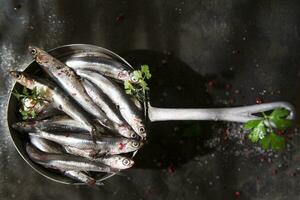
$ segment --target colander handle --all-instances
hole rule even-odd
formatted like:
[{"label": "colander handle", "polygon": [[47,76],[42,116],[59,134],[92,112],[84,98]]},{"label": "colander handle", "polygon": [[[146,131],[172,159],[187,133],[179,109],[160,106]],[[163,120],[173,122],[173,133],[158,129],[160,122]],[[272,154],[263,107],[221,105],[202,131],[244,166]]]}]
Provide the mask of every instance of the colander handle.
[{"label": "colander handle", "polygon": [[255,105],[237,107],[227,108],[162,108],[152,107],[149,103],[148,108],[148,117],[151,122],[160,121],[183,120],[208,120],[221,121],[240,122],[244,123],[250,120],[257,119],[261,117],[253,115],[256,113],[259,113],[273,110],[277,108],[284,108],[290,111],[289,119],[295,119],[295,111],[294,106],[287,102],[274,102],[272,103],[266,103]]}]

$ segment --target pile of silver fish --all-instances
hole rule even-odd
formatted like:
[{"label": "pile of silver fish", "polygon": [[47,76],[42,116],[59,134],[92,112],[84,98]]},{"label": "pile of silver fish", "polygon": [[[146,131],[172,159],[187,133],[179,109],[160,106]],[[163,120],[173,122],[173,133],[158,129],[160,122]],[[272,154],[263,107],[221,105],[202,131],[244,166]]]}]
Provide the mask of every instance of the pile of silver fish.
[{"label": "pile of silver fish", "polygon": [[[105,54],[95,57],[75,58],[65,64],[40,48],[30,46],[29,50],[34,59],[46,73],[48,77],[40,77],[18,71],[11,71],[10,75],[19,83],[30,90],[36,89],[49,102],[39,113],[36,119],[16,122],[11,126],[20,132],[27,134],[29,139],[26,145],[26,150],[31,160],[44,167],[53,169],[60,173],[77,181],[91,186],[102,185],[105,179],[133,166],[134,162],[131,157],[137,150],[141,148],[146,137],[146,130],[143,120],[142,107],[140,102],[131,96],[127,95],[121,85],[126,80],[136,84],[132,71],[127,66]],[[100,173],[105,175],[97,179]]]}]

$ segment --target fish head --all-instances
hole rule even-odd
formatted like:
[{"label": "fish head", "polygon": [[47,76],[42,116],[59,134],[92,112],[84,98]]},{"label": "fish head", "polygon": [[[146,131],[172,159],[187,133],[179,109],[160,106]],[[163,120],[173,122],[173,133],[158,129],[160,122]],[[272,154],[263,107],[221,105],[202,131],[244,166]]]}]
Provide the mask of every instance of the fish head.
[{"label": "fish head", "polygon": [[138,150],[139,149],[143,146],[143,142],[141,141],[135,140],[132,140],[128,141],[128,143],[127,148],[131,150],[132,151]]},{"label": "fish head", "polygon": [[23,76],[22,72],[18,71],[10,71],[9,73],[13,79],[15,79],[17,81],[21,80],[23,77]]},{"label": "fish head", "polygon": [[19,130],[21,126],[22,128],[23,124],[22,122],[17,122],[13,124],[12,123],[12,128],[17,129],[15,130]]},{"label": "fish head", "polygon": [[136,132],[140,137],[144,139],[145,137],[146,139],[147,134],[146,133],[146,129],[144,124],[142,123],[137,123]]},{"label": "fish head", "polygon": [[122,70],[122,71],[118,73],[118,77],[122,80],[132,79],[131,78],[129,72],[126,70]]},{"label": "fish head", "polygon": [[49,59],[51,59],[48,53],[41,49],[37,47],[33,46],[29,46],[28,49],[33,58],[35,59],[38,64],[44,64],[49,62]]},{"label": "fish head", "polygon": [[117,155],[113,155],[115,156],[111,156],[107,158],[104,159],[108,160],[105,162],[109,163],[107,164],[113,168],[118,169],[126,169],[132,167],[134,165],[134,161],[131,159],[123,156]]},{"label": "fish head", "polygon": [[121,125],[119,128],[119,130],[120,134],[124,136],[124,137],[131,138],[137,138],[138,136],[130,127],[130,126],[125,125]]},{"label": "fish head", "polygon": [[34,128],[35,123],[33,122],[29,122],[29,121],[27,122],[17,122],[13,124],[12,123],[12,128],[13,128],[21,132],[23,132],[32,131]]},{"label": "fish head", "polygon": [[15,80],[22,85],[30,89],[32,88],[33,82],[33,81],[26,73],[18,71],[10,71],[10,73],[9,73],[14,80]]},{"label": "fish head", "polygon": [[134,74],[135,73],[131,73],[129,74],[130,78],[130,82],[134,83],[138,83],[139,80],[138,80]]}]

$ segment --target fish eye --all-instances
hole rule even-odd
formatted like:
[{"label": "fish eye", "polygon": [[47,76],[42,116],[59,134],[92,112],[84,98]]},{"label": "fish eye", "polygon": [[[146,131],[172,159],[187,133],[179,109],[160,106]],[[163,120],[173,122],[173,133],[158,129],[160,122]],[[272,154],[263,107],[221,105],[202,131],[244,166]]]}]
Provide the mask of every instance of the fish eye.
[{"label": "fish eye", "polygon": [[135,141],[133,141],[132,144],[133,147],[136,148],[140,146],[139,142]]},{"label": "fish eye", "polygon": [[16,75],[17,80],[18,79],[22,78],[21,77],[21,76],[18,72]]},{"label": "fish eye", "polygon": [[136,77],[132,75],[131,77],[131,81],[135,83],[139,82],[138,81],[138,79],[136,79]]},{"label": "fish eye", "polygon": [[136,138],[137,136],[137,134],[133,133],[131,133],[130,136],[132,138]]},{"label": "fish eye", "polygon": [[130,162],[128,158],[126,158],[122,160],[122,164],[126,166],[127,166],[131,163]]},{"label": "fish eye", "polygon": [[139,128],[139,132],[142,133],[146,132],[145,131],[145,127],[144,126],[140,126]]},{"label": "fish eye", "polygon": [[32,55],[35,55],[37,52],[38,51],[34,48],[33,47],[30,51]]}]

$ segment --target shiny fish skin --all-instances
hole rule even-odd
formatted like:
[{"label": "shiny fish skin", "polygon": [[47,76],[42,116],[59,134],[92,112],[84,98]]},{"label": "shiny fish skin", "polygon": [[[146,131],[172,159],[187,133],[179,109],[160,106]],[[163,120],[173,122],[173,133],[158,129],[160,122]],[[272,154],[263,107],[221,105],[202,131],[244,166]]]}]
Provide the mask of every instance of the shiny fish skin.
[{"label": "shiny fish skin", "polygon": [[57,115],[60,115],[64,113],[61,110],[57,109],[53,103],[50,103],[49,105],[40,112],[39,112],[37,117],[36,120],[40,120],[50,117]]},{"label": "shiny fish skin", "polygon": [[143,120],[142,114],[132,102],[132,101],[129,96],[125,94],[124,90],[123,90],[117,85],[112,82],[108,79],[101,75],[94,72],[89,71],[85,70],[77,70],[77,74],[84,78],[88,79],[89,80],[93,83],[107,95],[119,108],[120,112],[122,116],[133,129],[140,137],[145,138],[146,136],[146,129]]},{"label": "shiny fish skin", "polygon": [[118,115],[117,110],[111,106],[115,104],[109,103],[110,99],[109,99],[104,95],[106,94],[101,93],[97,87],[87,80],[83,80],[82,82],[84,87],[88,94],[99,107],[104,111],[106,115],[113,123],[112,123],[114,131],[127,138],[136,138],[137,136],[133,130],[131,130],[130,126],[123,120],[121,116]]},{"label": "shiny fish skin", "polygon": [[134,161],[131,159],[123,156],[117,155],[110,155],[112,156],[107,156],[101,157],[94,159],[94,161],[103,163],[104,164],[116,169],[122,170],[130,168],[134,165]]},{"label": "shiny fish skin", "polygon": [[[10,74],[14,79],[22,85],[32,90],[32,89],[37,88],[38,91],[42,91],[46,99],[47,98],[53,102],[55,107],[64,112],[72,118],[80,123],[85,126],[92,136],[94,138],[97,133],[97,130],[93,123],[87,114],[74,102],[67,96],[58,88],[53,86],[52,85],[51,83],[46,81],[47,80],[38,80],[33,78],[27,74],[22,72],[15,71],[11,71]],[[102,129],[98,131],[103,131],[103,129]],[[98,129],[101,127],[97,127]]]},{"label": "shiny fish skin", "polygon": [[90,186],[94,187],[96,185],[104,185],[103,183],[98,181],[98,182],[93,178],[89,176],[84,172],[80,171],[72,171],[68,170],[70,171],[64,171],[63,174],[68,177],[78,181],[81,182],[85,183]]},{"label": "shiny fish skin", "polygon": [[79,70],[88,70],[96,72],[114,79],[116,80],[123,81],[123,82],[128,80],[129,81],[133,83],[134,83],[138,82],[134,78],[132,72],[132,70],[129,70],[128,67],[119,62],[109,59],[102,57],[84,57],[80,58],[73,58],[72,60],[68,60],[65,65],[67,65],[76,71]]},{"label": "shiny fish skin", "polygon": [[123,169],[127,169],[133,166],[134,162],[132,159],[119,155],[101,156],[101,154],[97,154],[97,152],[90,150],[88,151],[66,146],[65,149],[66,152],[70,154],[83,157],[93,161],[99,162],[109,166],[113,168],[123,170]]},{"label": "shiny fish skin", "polygon": [[69,67],[43,50],[33,46],[29,46],[29,50],[36,61],[59,86],[65,91],[80,105],[88,112],[92,115],[98,118],[103,125],[109,128],[110,125],[103,111],[98,107],[96,105],[92,100],[87,94],[80,80],[80,77],[78,77],[74,70]]},{"label": "shiny fish skin", "polygon": [[131,99],[131,100],[137,108],[139,111],[143,111],[143,107],[140,101],[134,97],[129,98]]},{"label": "shiny fish skin", "polygon": [[57,154],[45,153],[33,147],[29,144],[26,145],[26,150],[31,160],[32,160],[37,163],[42,165],[47,168],[51,168],[66,171],[70,170],[73,171],[89,171],[102,172],[113,173],[118,172],[118,171],[106,165],[86,159],[78,157],[76,157],[66,154]]},{"label": "shiny fish skin", "polygon": [[64,152],[64,148],[60,145],[51,141],[35,136],[29,136],[30,142],[32,145],[41,151],[47,153],[60,154]]},{"label": "shiny fish skin", "polygon": [[[30,137],[30,141],[33,146],[39,150],[46,153],[57,154],[61,154],[65,152],[63,148],[63,147],[58,144],[48,140],[34,136],[28,136]],[[103,185],[103,183],[98,181],[98,183],[96,183],[96,180],[85,173],[80,171],[63,171],[62,169],[62,173],[66,176],[78,181],[86,184],[91,186],[98,185]]]},{"label": "shiny fish skin", "polygon": [[90,148],[92,149],[82,149],[70,146],[64,146],[65,153],[66,152],[70,154],[74,155],[91,159],[94,159],[102,156],[106,154],[106,151],[99,149],[101,150],[97,150]]},{"label": "shiny fish skin", "polygon": [[27,121],[23,121],[19,122],[13,124],[12,127],[19,131],[24,132],[33,132],[37,130],[37,129],[45,131],[56,132],[73,132],[75,133],[82,132],[80,133],[89,131],[83,126],[79,123],[73,119],[67,116],[63,115],[59,116],[58,116],[42,120]]},{"label": "shiny fish skin", "polygon": [[143,144],[142,142],[131,139],[125,138],[121,138],[107,137],[101,136],[101,138],[97,138],[95,142],[88,137],[88,135],[79,133],[74,134],[62,133],[54,133],[56,134],[46,132],[44,131],[37,131],[34,133],[29,133],[29,135],[33,135],[36,136],[56,142],[62,145],[74,147],[81,149],[92,149],[99,152],[103,154],[104,153],[108,155],[112,155],[131,152],[135,151],[140,148]]},{"label": "shiny fish skin", "polygon": [[122,124],[124,123],[123,119],[119,116],[118,115],[112,106],[110,105],[109,104],[107,97],[96,88],[92,83],[87,80],[83,79],[85,80],[82,80],[82,83],[87,93],[93,100],[96,104],[98,106],[103,110],[108,118],[114,122],[118,124]]}]

